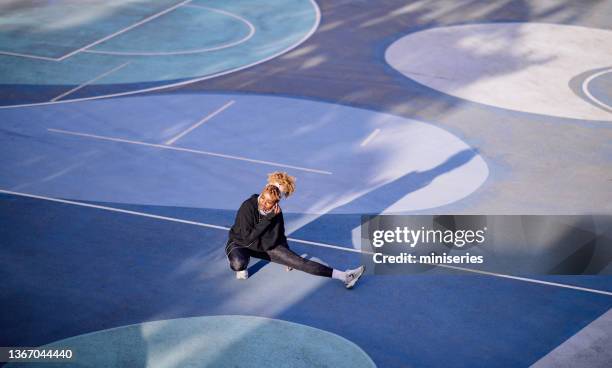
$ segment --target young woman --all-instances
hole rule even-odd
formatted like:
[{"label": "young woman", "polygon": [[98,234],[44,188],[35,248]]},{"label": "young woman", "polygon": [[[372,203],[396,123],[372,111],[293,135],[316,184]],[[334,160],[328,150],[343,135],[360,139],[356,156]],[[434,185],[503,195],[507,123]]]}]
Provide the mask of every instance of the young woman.
[{"label": "young woman", "polygon": [[285,173],[276,172],[268,175],[268,183],[259,195],[255,194],[243,202],[239,209],[234,223],[229,232],[229,238],[226,244],[225,251],[229,261],[231,269],[235,271],[238,279],[248,279],[247,267],[251,256],[287,266],[288,270],[295,269],[315,275],[337,279],[343,282],[348,289],[352,288],[364,272],[365,267],[361,266],[355,269],[343,271],[336,270],[314,261],[303,258],[289,249],[285,232],[283,215],[279,203],[282,196],[288,197],[295,191],[295,179]]}]

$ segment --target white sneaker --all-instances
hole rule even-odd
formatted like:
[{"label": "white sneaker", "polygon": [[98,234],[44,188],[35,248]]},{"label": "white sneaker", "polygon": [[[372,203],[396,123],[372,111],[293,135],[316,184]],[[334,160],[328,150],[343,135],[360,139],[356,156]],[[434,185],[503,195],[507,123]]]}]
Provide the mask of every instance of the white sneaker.
[{"label": "white sneaker", "polygon": [[365,265],[363,265],[353,270],[347,270],[346,272],[346,276],[345,287],[348,289],[354,288],[353,287],[364,272],[365,270]]},{"label": "white sneaker", "polygon": [[236,279],[243,280],[245,280],[249,278],[248,270],[244,269],[246,270],[238,271],[236,273]]}]

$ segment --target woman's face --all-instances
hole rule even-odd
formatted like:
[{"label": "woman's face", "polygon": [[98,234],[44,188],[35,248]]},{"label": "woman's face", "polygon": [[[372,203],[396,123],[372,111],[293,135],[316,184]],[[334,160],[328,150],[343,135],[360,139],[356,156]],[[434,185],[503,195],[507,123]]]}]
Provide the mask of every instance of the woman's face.
[{"label": "woman's face", "polygon": [[267,212],[271,210],[279,201],[277,199],[276,201],[270,198],[270,194],[269,193],[265,193],[260,197],[259,204],[261,209],[265,212]]}]

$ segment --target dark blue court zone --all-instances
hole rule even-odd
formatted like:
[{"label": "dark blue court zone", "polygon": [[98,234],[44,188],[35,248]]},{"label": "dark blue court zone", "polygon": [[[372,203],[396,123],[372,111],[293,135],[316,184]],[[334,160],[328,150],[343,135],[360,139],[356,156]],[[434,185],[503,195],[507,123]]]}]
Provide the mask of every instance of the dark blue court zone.
[{"label": "dark blue court zone", "polygon": [[[338,282],[252,260],[249,280],[237,281],[228,267],[222,248],[239,203],[261,188],[268,172],[280,169],[298,177],[298,192],[282,203],[292,247],[297,253],[341,269],[360,265],[359,238],[361,213],[413,213],[460,203],[477,195],[488,179],[488,165],[478,151],[454,135],[431,124],[357,108],[307,100],[258,95],[174,93],[167,95],[129,97],[2,109],[0,198],[2,303],[0,346],[70,345],[79,350],[89,366],[109,365],[109,360],[136,367],[157,366],[260,364],[306,367],[321,364],[356,367],[453,366],[477,367],[530,365],[612,308],[611,296],[595,292],[482,275],[425,273],[417,276],[387,276],[366,274],[354,290],[348,291]],[[548,281],[612,292],[609,277],[560,277]],[[106,354],[95,354],[95,346],[109,347]]]},{"label": "dark blue court zone", "polygon": [[317,5],[312,0],[243,0],[227,2],[200,0],[160,0],[156,1],[115,1],[81,4],[77,2],[10,2],[0,6],[3,24],[0,34],[0,105],[18,105],[79,99],[130,93],[180,85],[221,75],[266,61],[295,47],[308,38],[319,24],[320,14]]},{"label": "dark blue court zone", "polygon": [[[245,282],[236,281],[228,269],[221,246],[226,232],[209,228],[17,196],[2,195],[2,288],[3,312],[0,319],[3,345],[40,345],[67,338],[70,346],[82,347],[87,358],[96,345],[109,347],[106,353],[86,362],[99,362],[116,355],[138,367],[169,358],[171,366],[182,366],[181,362],[201,361],[216,362],[219,367],[238,356],[259,361],[283,344],[269,335],[282,339],[294,333],[283,328],[284,334],[269,332],[271,322],[227,324],[225,329],[199,328],[197,324],[187,324],[181,319],[205,316],[255,316],[296,323],[333,334],[330,339],[346,339],[342,349],[354,351],[343,360],[357,359],[368,367],[361,350],[379,367],[410,366],[528,366],[612,307],[609,296],[574,290],[483,276],[447,275],[395,276],[366,276],[355,290],[347,291],[339,283],[297,272],[287,272],[280,265],[255,263],[249,267],[253,276]],[[174,207],[129,206],[130,210],[202,221],[213,218],[223,225],[230,224],[231,211]],[[356,253],[292,243],[294,251],[339,267],[355,266],[360,261]],[[345,226],[343,216],[328,218],[329,225],[337,231]],[[212,356],[205,339],[213,339],[220,353]],[[114,203],[95,203],[110,207],[120,207]],[[152,328],[147,321],[163,321]],[[116,326],[124,329],[103,332]],[[253,339],[258,342],[257,349],[252,348]],[[55,346],[67,345],[60,340]]]}]

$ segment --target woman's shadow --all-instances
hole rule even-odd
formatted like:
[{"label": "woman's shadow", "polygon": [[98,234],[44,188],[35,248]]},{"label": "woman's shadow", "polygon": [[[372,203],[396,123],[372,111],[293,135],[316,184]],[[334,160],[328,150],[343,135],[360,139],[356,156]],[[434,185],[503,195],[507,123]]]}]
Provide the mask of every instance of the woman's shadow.
[{"label": "woman's shadow", "polygon": [[[416,171],[410,172],[359,197],[343,205],[336,207],[333,211],[340,213],[354,213],[360,215],[364,214],[362,208],[370,208],[369,215],[377,215],[408,194],[416,191],[427,186],[436,178],[442,175],[450,172],[466,164],[470,161],[479,153],[478,149],[467,148],[454,154],[445,161],[437,166],[431,169],[423,171]],[[299,229],[299,233],[309,233],[324,228],[329,228],[335,220],[335,215],[327,213],[320,216]],[[264,260],[263,259],[249,267],[249,274],[253,275],[264,267],[270,261]],[[340,234],[341,243],[351,244],[351,232],[344,234]],[[334,239],[339,239],[336,235]]]}]

